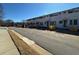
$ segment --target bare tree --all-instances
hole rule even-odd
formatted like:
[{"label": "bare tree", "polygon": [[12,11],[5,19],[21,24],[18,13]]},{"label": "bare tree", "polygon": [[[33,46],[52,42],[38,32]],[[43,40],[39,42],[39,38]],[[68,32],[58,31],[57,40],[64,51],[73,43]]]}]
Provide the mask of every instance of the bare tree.
[{"label": "bare tree", "polygon": [[5,22],[5,23],[7,27],[10,26],[14,26],[14,21],[10,19],[7,19]]},{"label": "bare tree", "polygon": [[4,22],[1,18],[0,20],[0,26],[3,26],[4,24]]},{"label": "bare tree", "polygon": [[1,3],[0,4],[0,25],[1,27],[4,23],[3,18],[3,7]]}]

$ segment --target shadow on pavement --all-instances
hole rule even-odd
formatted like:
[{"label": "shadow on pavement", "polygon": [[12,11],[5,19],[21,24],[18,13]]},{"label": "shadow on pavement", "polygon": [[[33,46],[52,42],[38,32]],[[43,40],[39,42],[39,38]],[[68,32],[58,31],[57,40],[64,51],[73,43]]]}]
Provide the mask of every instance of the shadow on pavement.
[{"label": "shadow on pavement", "polygon": [[[60,33],[73,35],[79,36],[79,30],[76,32],[71,31],[66,29],[58,29],[58,27],[55,31]],[[44,28],[36,28],[34,29],[41,30],[46,30],[51,31],[51,30]]]},{"label": "shadow on pavement", "polygon": [[[79,36],[79,29],[77,32],[73,32],[65,29],[58,29],[57,27],[57,29],[53,31],[58,32],[60,33],[73,35]],[[30,28],[28,29],[34,29],[41,30],[45,30],[52,31],[46,28]]]},{"label": "shadow on pavement", "polygon": [[75,35],[79,36],[79,29],[77,32],[73,32],[65,29],[57,29],[56,32],[62,33],[66,34]]}]

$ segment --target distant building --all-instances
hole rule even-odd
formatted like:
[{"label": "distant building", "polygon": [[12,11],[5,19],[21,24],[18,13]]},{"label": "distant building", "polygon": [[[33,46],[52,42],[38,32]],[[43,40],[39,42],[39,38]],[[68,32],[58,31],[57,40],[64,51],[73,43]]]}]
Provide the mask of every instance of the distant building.
[{"label": "distant building", "polygon": [[21,22],[16,22],[14,26],[17,27],[23,27],[23,23]]}]

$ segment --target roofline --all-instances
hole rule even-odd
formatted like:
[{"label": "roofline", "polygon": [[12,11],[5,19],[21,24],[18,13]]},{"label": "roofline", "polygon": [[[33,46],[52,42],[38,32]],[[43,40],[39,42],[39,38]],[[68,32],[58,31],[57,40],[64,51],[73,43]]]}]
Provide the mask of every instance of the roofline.
[{"label": "roofline", "polygon": [[62,11],[52,13],[44,15],[31,18],[30,18],[25,21],[29,21],[35,19],[46,16],[50,16],[49,15],[58,13],[66,11],[75,9],[79,9],[79,7],[75,7],[77,8],[73,8]]}]

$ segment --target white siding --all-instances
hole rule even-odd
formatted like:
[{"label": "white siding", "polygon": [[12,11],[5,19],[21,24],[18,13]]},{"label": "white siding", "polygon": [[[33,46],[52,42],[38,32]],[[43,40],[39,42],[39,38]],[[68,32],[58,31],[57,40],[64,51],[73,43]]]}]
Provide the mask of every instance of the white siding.
[{"label": "white siding", "polygon": [[[57,16],[47,17],[42,18],[38,18],[35,20],[30,20],[30,22],[36,22],[34,23],[39,22],[43,22],[43,25],[41,25],[46,27],[47,25],[44,23],[47,21],[56,21],[56,27],[59,28],[66,28],[72,25],[70,25],[70,20],[78,19],[78,24],[74,26],[78,26],[76,27],[79,28],[79,12],[69,13],[66,11],[66,13],[60,12],[62,13]],[[64,27],[62,23],[61,24],[58,22],[63,20],[66,19],[67,21],[67,27]]]}]

